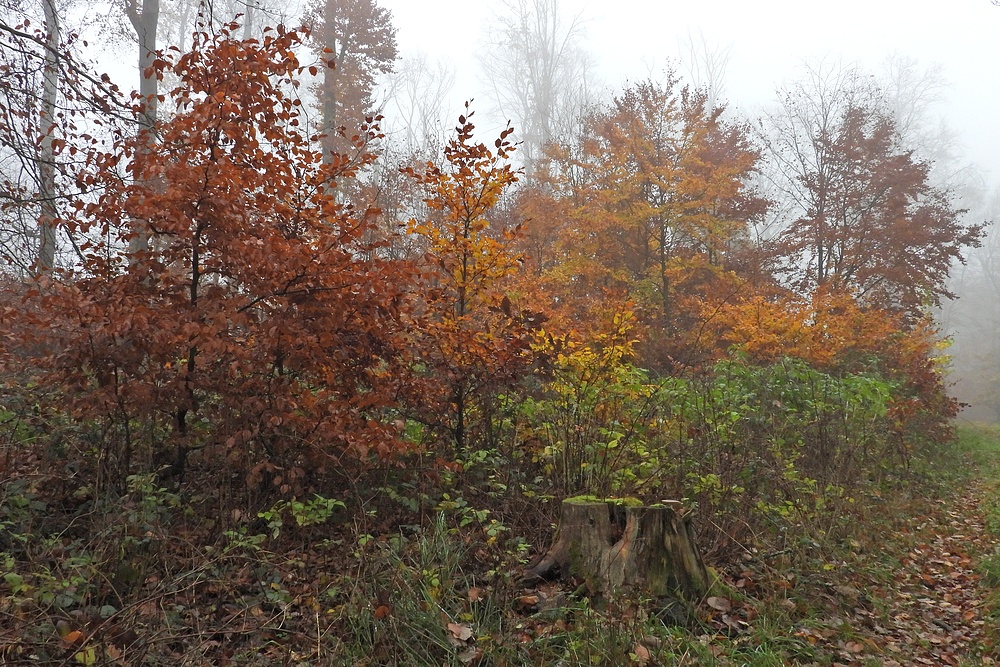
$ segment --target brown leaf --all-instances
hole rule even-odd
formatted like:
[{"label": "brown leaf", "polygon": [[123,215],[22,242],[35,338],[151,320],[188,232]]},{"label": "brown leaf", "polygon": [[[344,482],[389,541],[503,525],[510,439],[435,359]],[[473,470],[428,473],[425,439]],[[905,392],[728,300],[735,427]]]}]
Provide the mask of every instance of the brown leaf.
[{"label": "brown leaf", "polygon": [[538,605],[540,598],[538,595],[525,595],[519,597],[515,605],[518,611],[525,612],[530,610]]},{"label": "brown leaf", "polygon": [[449,630],[454,638],[460,641],[465,642],[471,639],[473,635],[471,627],[465,624],[457,624],[450,621],[447,625],[448,630]]},{"label": "brown leaf", "polygon": [[710,607],[720,612],[727,613],[732,610],[732,604],[730,600],[720,597],[713,596],[706,599],[706,604]]},{"label": "brown leaf", "polygon": [[648,664],[651,658],[650,650],[640,643],[636,643],[633,648],[634,663],[643,667]]},{"label": "brown leaf", "polygon": [[462,652],[457,656],[460,662],[466,665],[477,663],[480,661],[483,655],[482,651],[479,647],[472,646]]},{"label": "brown leaf", "polygon": [[74,630],[67,633],[61,638],[64,643],[68,645],[73,645],[81,642],[84,638],[84,633],[79,630]]},{"label": "brown leaf", "polygon": [[848,651],[852,653],[862,653],[865,649],[865,645],[859,642],[849,641],[844,644],[844,648]]}]

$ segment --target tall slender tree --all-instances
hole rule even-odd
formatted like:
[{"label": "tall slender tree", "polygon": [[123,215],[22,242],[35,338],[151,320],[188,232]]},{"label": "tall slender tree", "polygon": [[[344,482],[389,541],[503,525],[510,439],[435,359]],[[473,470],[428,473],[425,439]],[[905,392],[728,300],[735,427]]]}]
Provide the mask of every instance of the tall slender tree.
[{"label": "tall slender tree", "polygon": [[[124,9],[133,29],[138,43],[139,95],[138,119],[140,136],[144,137],[144,144],[150,146],[155,140],[158,106],[158,78],[153,66],[156,56],[157,32],[160,10],[160,0],[125,0]],[[130,254],[147,251],[150,239],[150,231],[138,222],[129,241]]]},{"label": "tall slender tree", "polygon": [[37,272],[50,274],[55,264],[56,243],[55,174],[55,149],[56,99],[58,91],[59,59],[61,32],[59,15],[54,0],[42,0],[46,30],[46,41],[44,59],[43,88],[39,114],[39,129],[41,133],[39,156],[39,197],[40,205],[38,250],[35,264]]},{"label": "tall slender tree", "polygon": [[[351,138],[363,135],[362,129],[367,119],[375,114],[374,91],[377,77],[392,71],[398,55],[395,29],[390,11],[382,7],[374,0],[318,0],[309,9],[307,21],[310,25],[315,46],[319,49],[326,64],[319,90],[324,156],[329,161],[351,143]],[[338,141],[337,136],[342,136],[347,141]]]}]

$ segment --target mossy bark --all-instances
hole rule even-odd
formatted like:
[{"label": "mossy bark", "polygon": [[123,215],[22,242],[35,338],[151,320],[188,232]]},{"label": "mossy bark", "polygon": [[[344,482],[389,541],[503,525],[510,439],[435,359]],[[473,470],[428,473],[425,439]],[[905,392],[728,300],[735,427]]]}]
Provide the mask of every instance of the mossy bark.
[{"label": "mossy bark", "polygon": [[561,521],[555,542],[543,558],[525,572],[526,582],[569,576],[583,578],[592,594],[604,594],[632,590],[655,598],[677,597],[696,602],[706,594],[711,584],[710,576],[697,549],[691,515],[669,506],[632,506],[612,501],[603,501],[586,498],[573,498],[563,501]]}]

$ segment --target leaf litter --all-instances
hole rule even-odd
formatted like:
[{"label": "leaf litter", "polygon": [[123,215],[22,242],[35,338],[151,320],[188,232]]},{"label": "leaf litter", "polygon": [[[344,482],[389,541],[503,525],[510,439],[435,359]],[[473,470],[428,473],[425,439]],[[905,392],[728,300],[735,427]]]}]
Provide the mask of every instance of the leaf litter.
[{"label": "leaf litter", "polygon": [[[857,567],[841,566],[836,574],[849,580],[826,584],[827,616],[796,629],[795,636],[835,657],[833,666],[882,664],[891,667],[902,665],[999,665],[997,647],[989,647],[983,610],[988,588],[976,572],[976,555],[993,551],[982,511],[984,488],[973,486],[948,501],[939,501],[934,511],[908,520],[884,545],[884,551],[858,554]],[[898,565],[886,578],[876,577],[870,567],[872,557],[897,557]]]}]

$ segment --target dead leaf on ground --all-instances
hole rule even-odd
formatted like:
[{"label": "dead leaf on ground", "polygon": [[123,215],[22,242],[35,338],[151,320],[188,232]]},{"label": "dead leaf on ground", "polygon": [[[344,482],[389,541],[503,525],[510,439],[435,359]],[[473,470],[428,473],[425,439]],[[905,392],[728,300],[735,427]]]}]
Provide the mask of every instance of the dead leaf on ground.
[{"label": "dead leaf on ground", "polygon": [[461,642],[465,642],[471,639],[473,635],[471,627],[465,624],[460,624],[449,622],[446,626],[451,633],[453,638]]},{"label": "dead leaf on ground", "polygon": [[706,599],[706,604],[710,607],[718,611],[725,613],[729,612],[732,608],[732,604],[728,599],[720,597],[713,596]]},{"label": "dead leaf on ground", "polygon": [[636,643],[633,649],[634,663],[643,667],[649,663],[651,659],[650,651],[641,643]]}]

